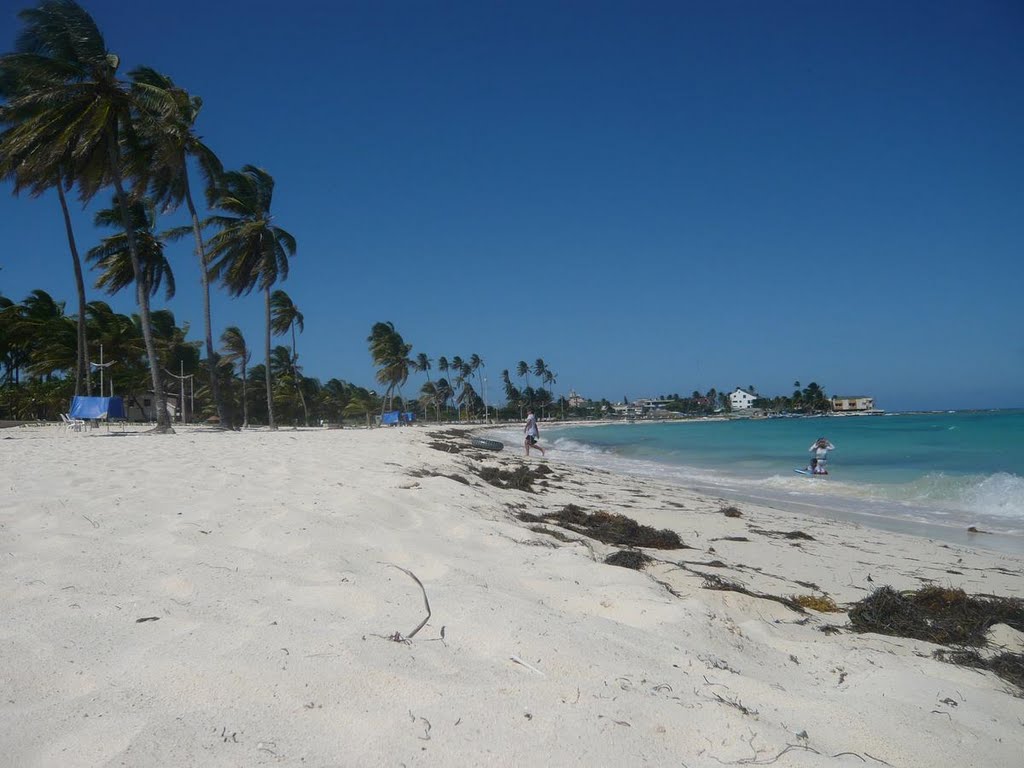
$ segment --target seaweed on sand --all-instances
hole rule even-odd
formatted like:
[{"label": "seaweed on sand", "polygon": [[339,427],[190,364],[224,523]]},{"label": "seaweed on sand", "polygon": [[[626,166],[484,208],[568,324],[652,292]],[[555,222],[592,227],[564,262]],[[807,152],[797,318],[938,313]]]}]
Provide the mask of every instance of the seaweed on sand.
[{"label": "seaweed on sand", "polygon": [[525,522],[543,522],[556,525],[597,540],[607,544],[658,549],[679,549],[690,548],[682,542],[678,534],[670,529],[659,530],[642,524],[624,515],[600,511],[592,514],[573,504],[567,504],[559,511],[536,515],[525,512],[518,513],[519,519]]},{"label": "seaweed on sand", "polygon": [[532,484],[541,477],[539,473],[524,464],[511,471],[504,470],[493,467],[482,467],[476,472],[484,481],[494,486],[505,489],[514,489],[529,492],[533,492]]},{"label": "seaweed on sand", "polygon": [[550,536],[562,542],[569,543],[573,542],[575,540],[556,529],[550,529],[540,525],[533,526],[530,526],[529,530],[533,532]]},{"label": "seaweed on sand", "polygon": [[899,636],[923,640],[944,645],[952,644],[974,646],[982,646],[987,642],[986,633],[993,625],[1003,623],[1019,631],[1024,631],[1024,600],[991,596],[969,596],[962,590],[932,586],[916,591],[899,592],[885,585],[856,603],[849,612],[852,627],[857,631]]},{"label": "seaweed on sand", "polygon": [[430,477],[444,477],[466,485],[471,485],[470,481],[464,477],[455,473],[445,473],[424,469],[419,469],[408,472],[410,476],[419,478]]},{"label": "seaweed on sand", "polygon": [[934,652],[933,656],[938,660],[962,666],[994,672],[998,676],[1019,688],[1018,697],[1024,698],[1024,654],[1019,653],[1003,652],[989,658],[983,657],[975,650],[953,650],[939,649]]},{"label": "seaweed on sand", "polygon": [[636,550],[621,550],[612,554],[605,558],[604,563],[635,570],[641,570],[653,559],[641,552]]},{"label": "seaweed on sand", "polygon": [[458,444],[451,442],[432,441],[428,445],[430,448],[448,453],[460,453],[461,449]]},{"label": "seaweed on sand", "polygon": [[796,595],[792,599],[805,608],[825,613],[839,613],[843,610],[837,605],[833,599],[827,596],[809,595]]},{"label": "seaweed on sand", "polygon": [[430,437],[444,437],[460,439],[467,439],[470,435],[470,431],[466,429],[451,428],[444,430],[430,433]]},{"label": "seaweed on sand", "polygon": [[742,512],[737,507],[733,506],[725,506],[718,511],[726,517],[737,518],[742,516]]},{"label": "seaweed on sand", "polygon": [[680,549],[685,547],[678,534],[670,529],[656,529],[650,526],[642,525],[628,516],[600,511],[591,514],[574,505],[570,504],[559,511],[545,516],[547,520],[588,536],[604,543],[659,549]]},{"label": "seaweed on sand", "polygon": [[782,538],[793,540],[804,540],[815,541],[814,537],[802,531],[779,531],[762,529],[751,527],[749,530],[754,533],[756,533],[771,537]]},{"label": "seaweed on sand", "polygon": [[[963,590],[931,586],[915,591],[899,592],[885,585],[855,604],[849,612],[852,629],[858,631],[912,638],[943,645],[982,647],[988,644],[987,632],[995,624],[1005,624],[1019,631],[1024,631],[1024,600],[986,595],[967,595]],[[1024,653],[1003,653],[987,658],[975,651],[962,648],[954,651],[942,650],[935,652],[936,658],[959,665],[989,670],[1024,690]]]},{"label": "seaweed on sand", "polygon": [[802,615],[806,613],[804,607],[798,602],[792,599],[753,591],[735,582],[723,578],[715,574],[701,574],[704,578],[703,588],[711,590],[735,592],[749,596],[779,603]]}]

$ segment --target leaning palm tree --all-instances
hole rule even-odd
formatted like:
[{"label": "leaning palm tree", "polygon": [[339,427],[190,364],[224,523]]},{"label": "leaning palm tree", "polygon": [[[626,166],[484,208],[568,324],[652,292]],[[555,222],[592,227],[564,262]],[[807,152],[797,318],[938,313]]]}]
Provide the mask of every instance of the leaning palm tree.
[{"label": "leaning palm tree", "polygon": [[[440,420],[438,408],[436,402],[435,393],[430,376],[430,371],[432,366],[432,362],[426,353],[420,352],[412,362],[412,367],[414,371],[426,373],[427,380],[426,384],[430,385],[429,397],[433,399],[435,410],[435,414],[438,421]],[[426,408],[423,413],[426,419]]]},{"label": "leaning palm tree", "polygon": [[382,402],[382,414],[385,402],[389,402],[392,407],[394,391],[407,381],[412,362],[407,358],[412,349],[412,345],[407,344],[391,322],[378,322],[372,327],[371,334],[367,339],[374,364],[380,368],[375,375],[378,383],[389,386]]},{"label": "leaning palm tree", "polygon": [[242,388],[243,429],[248,427],[247,369],[247,367],[251,359],[251,352],[248,348],[241,330],[234,325],[225,329],[221,336],[221,343],[223,347],[224,358],[233,364],[239,363]]},{"label": "leaning palm tree", "polygon": [[418,372],[425,372],[427,377],[428,382],[431,380],[429,371],[432,369],[432,362],[426,353],[420,352],[413,361],[413,368]]},{"label": "leaning palm tree", "polygon": [[438,388],[434,382],[428,380],[421,385],[420,394],[421,394],[420,401],[423,406],[425,415],[429,405],[433,405],[439,422],[438,400],[439,394]]},{"label": "leaning palm tree", "polygon": [[525,378],[525,390],[529,391],[529,381],[530,367],[526,361],[522,360],[517,363],[516,372],[517,377],[521,378]]},{"label": "leaning palm tree", "polygon": [[191,232],[195,242],[195,252],[199,262],[202,293],[206,351],[211,393],[221,426],[231,426],[220,391],[217,373],[217,353],[213,345],[208,262],[201,232],[200,222],[191,193],[188,165],[189,158],[195,159],[207,186],[211,186],[223,171],[220,161],[195,133],[194,124],[202,105],[202,99],[189,94],[166,76],[146,67],[131,71],[132,89],[140,104],[158,104],[159,110],[142,110],[138,121],[145,161],[140,167],[136,187],[141,194],[147,192],[166,209],[175,209],[184,201],[191,217],[191,226],[177,229],[174,234],[178,236]]},{"label": "leaning palm tree", "polygon": [[83,202],[92,199],[99,190],[109,185],[114,187],[127,238],[150,373],[157,406],[157,432],[171,432],[159,363],[151,327],[149,296],[144,287],[138,251],[130,221],[124,175],[129,160],[123,149],[134,144],[135,115],[138,105],[129,89],[118,78],[119,57],[107,51],[103,37],[91,16],[72,0],[43,0],[36,8],[24,10],[19,14],[25,25],[18,37],[16,52],[0,59],[0,83],[7,100],[0,110],[4,167],[22,170],[23,179],[40,179],[48,172],[58,186],[74,179]]},{"label": "leaning palm tree", "polygon": [[[446,356],[440,356],[437,361],[437,367],[439,372],[446,375],[449,371],[451,366]],[[447,388],[448,386],[446,377],[442,375],[442,378],[445,382],[445,387],[443,390],[446,396],[441,401],[442,405],[444,405],[446,409],[446,416],[447,414]]]},{"label": "leaning palm tree", "polygon": [[[128,233],[124,231],[120,211],[115,202],[115,207],[99,210],[93,219],[96,226],[122,230],[102,240],[100,244],[89,250],[85,256],[101,273],[95,285],[110,295],[134,284],[135,278],[128,246]],[[165,297],[170,300],[175,294],[175,282],[173,273],[164,253],[164,238],[154,232],[155,222],[155,210],[150,200],[135,200],[129,207],[129,216],[136,240],[141,263],[144,289],[151,297],[156,295],[162,283],[165,287]]]},{"label": "leaning palm tree", "polygon": [[506,400],[509,406],[514,406],[518,405],[520,412],[520,418],[522,418],[522,393],[515,387],[511,381],[508,368],[502,371],[502,380],[504,384],[504,389]]},{"label": "leaning palm tree", "polygon": [[[548,385],[549,396],[549,400],[554,400],[553,391],[553,386],[557,381],[557,374],[548,367],[545,371],[542,381]],[[561,415],[564,419],[564,405],[561,405],[561,400],[560,398]]]},{"label": "leaning palm tree", "polygon": [[278,289],[271,296],[271,322],[272,330],[275,335],[282,335],[290,331],[292,339],[291,360],[291,375],[304,412],[305,425],[309,427],[309,419],[307,405],[299,381],[299,374],[296,366],[298,358],[296,342],[296,326],[301,334],[304,330],[304,316],[285,291]]},{"label": "leaning palm tree", "polygon": [[449,370],[453,375],[449,377],[449,381],[453,386],[453,395],[452,400],[456,410],[456,420],[461,419],[461,400],[454,388],[458,388],[460,392],[464,382],[463,371],[465,363],[461,357],[457,355],[452,357],[449,363]]},{"label": "leaning palm tree", "polygon": [[238,296],[251,293],[257,287],[263,292],[265,301],[265,325],[266,391],[269,427],[275,430],[271,373],[271,287],[288,276],[289,258],[296,252],[296,241],[290,233],[272,223],[271,207],[274,185],[273,179],[265,170],[247,164],[242,170],[225,173],[211,193],[211,206],[224,211],[224,215],[214,215],[206,221],[220,229],[209,241],[211,274],[220,280],[231,295]]},{"label": "leaning palm tree", "polygon": [[[483,390],[483,375],[480,369],[485,367],[483,359],[477,354],[472,353],[468,362],[472,373],[476,374],[478,384],[480,387],[480,394],[485,394]],[[485,404],[485,411],[486,409],[486,402]]]}]

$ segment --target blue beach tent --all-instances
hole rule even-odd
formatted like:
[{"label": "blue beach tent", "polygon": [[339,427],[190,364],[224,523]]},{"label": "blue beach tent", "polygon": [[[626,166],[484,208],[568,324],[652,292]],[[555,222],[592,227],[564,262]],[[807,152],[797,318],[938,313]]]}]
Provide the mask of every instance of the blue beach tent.
[{"label": "blue beach tent", "polygon": [[387,425],[391,426],[412,423],[415,417],[412,412],[391,411],[383,413],[380,423],[383,426]]},{"label": "blue beach tent", "polygon": [[71,408],[69,414],[73,418],[91,420],[98,419],[125,418],[123,398],[119,397],[97,397],[75,396],[72,400]]}]

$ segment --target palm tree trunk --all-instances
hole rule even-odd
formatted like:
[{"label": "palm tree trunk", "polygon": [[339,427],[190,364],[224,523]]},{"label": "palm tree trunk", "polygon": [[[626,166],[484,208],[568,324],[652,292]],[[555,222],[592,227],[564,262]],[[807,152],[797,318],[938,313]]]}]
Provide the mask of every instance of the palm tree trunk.
[{"label": "palm tree trunk", "polygon": [[267,404],[268,408],[268,425],[270,429],[277,429],[274,417],[272,397],[271,356],[271,316],[270,293],[269,285],[264,287],[265,301],[265,315],[266,325],[265,348],[266,372],[265,372]]},{"label": "palm tree trunk", "polygon": [[297,372],[296,363],[298,358],[297,351],[294,320],[291,324],[291,333],[293,342],[292,349],[292,358],[293,381],[303,409],[304,415],[305,427],[309,426],[308,410],[304,395],[299,384],[299,380]]},{"label": "palm tree trunk", "polygon": [[226,428],[231,428],[230,419],[221,394],[217,372],[218,356],[213,346],[211,310],[208,266],[197,213],[191,195],[187,172],[187,163],[182,162],[186,202],[192,221],[193,232],[196,243],[196,253],[200,263],[207,362],[211,394],[214,401],[220,426]]},{"label": "palm tree trunk", "polygon": [[249,424],[248,413],[247,388],[247,373],[244,358],[241,363],[242,385],[243,428],[248,428]]},{"label": "palm tree trunk", "polygon": [[135,235],[131,222],[121,176],[116,135],[108,139],[108,154],[119,208],[126,233],[136,286],[136,293],[148,361],[156,406],[157,427],[154,432],[174,434],[166,407],[166,396],[163,388],[158,357],[152,331],[148,287],[142,273]]},{"label": "palm tree trunk", "polygon": [[75,395],[82,395],[83,378],[85,381],[86,393],[91,396],[92,388],[90,369],[88,358],[86,328],[86,302],[84,282],[80,258],[78,253],[63,187],[63,181],[59,178],[56,185],[63,214],[68,241],[74,267],[78,304],[77,337],[77,360],[75,380]]}]

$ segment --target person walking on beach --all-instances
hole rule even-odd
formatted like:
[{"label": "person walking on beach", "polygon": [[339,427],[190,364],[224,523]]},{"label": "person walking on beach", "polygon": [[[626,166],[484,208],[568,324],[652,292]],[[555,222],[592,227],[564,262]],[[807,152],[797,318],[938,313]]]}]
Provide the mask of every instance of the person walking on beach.
[{"label": "person walking on beach", "polygon": [[811,463],[811,470],[813,474],[828,474],[827,469],[827,462],[828,452],[836,448],[826,437],[820,437],[810,446],[809,451],[815,453]]},{"label": "person walking on beach", "polygon": [[531,407],[528,412],[524,429],[525,438],[524,441],[525,455],[529,457],[531,446],[540,451],[542,455],[546,455],[544,449],[538,444],[539,434],[539,430],[534,412]]}]

